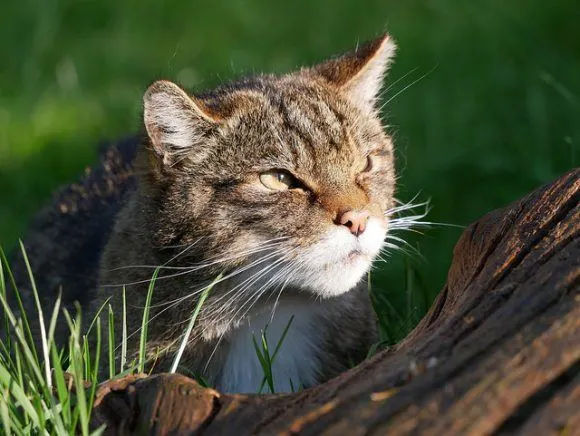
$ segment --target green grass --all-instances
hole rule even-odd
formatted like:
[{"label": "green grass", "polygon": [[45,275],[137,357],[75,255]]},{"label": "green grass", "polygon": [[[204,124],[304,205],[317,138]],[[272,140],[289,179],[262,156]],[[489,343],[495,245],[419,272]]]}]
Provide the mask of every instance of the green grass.
[{"label": "green grass", "polygon": [[[272,353],[270,353],[270,347],[267,336],[268,324],[261,330],[259,342],[254,335],[253,338],[253,344],[256,355],[258,359],[264,375],[263,380],[257,392],[262,393],[265,386],[267,385],[270,393],[275,393],[274,378],[272,368],[273,364],[284,341],[294,319],[294,315],[292,315],[282,333]],[[290,378],[290,384],[293,388],[291,389],[294,393],[294,385],[292,380]]]},{"label": "green grass", "polygon": [[[25,229],[28,220],[59,184],[74,180],[85,166],[94,162],[98,142],[132,133],[138,125],[142,93],[153,79],[164,77],[198,90],[252,71],[283,72],[342,51],[387,28],[399,43],[398,56],[387,83],[385,116],[396,139],[400,177],[399,197],[406,201],[421,191],[420,199],[432,198],[431,221],[465,225],[492,209],[501,207],[580,163],[580,32],[577,1],[495,0],[460,2],[452,0],[404,2],[392,0],[370,1],[297,0],[290,2],[234,0],[228,2],[126,1],[23,0],[4,3],[0,17],[0,165],[0,245],[12,248]],[[428,306],[442,286],[460,229],[435,227],[421,236],[409,235],[409,241],[424,257],[393,254],[389,263],[374,274],[373,283],[380,292],[380,309],[390,320],[390,342],[398,339]]]},{"label": "green grass", "polygon": [[[40,329],[40,346],[35,342],[31,333],[29,314],[23,307],[20,295],[15,285],[4,253],[0,250],[0,317],[4,324],[1,329],[10,334],[0,337],[0,414],[1,434],[12,435],[65,435],[78,434],[95,436],[101,434],[105,427],[91,429],[90,420],[98,385],[104,381],[99,370],[102,357],[101,347],[106,345],[109,364],[108,379],[139,372],[144,373],[147,365],[158,357],[146,354],[147,330],[152,295],[159,268],[155,272],[151,280],[139,335],[140,349],[135,361],[126,366],[127,333],[125,304],[123,308],[123,334],[121,338],[122,355],[119,371],[115,367],[116,357],[115,352],[118,342],[115,338],[114,325],[115,314],[108,301],[103,304],[85,333],[83,328],[80,307],[74,319],[61,305],[60,295],[51,311],[50,320],[45,315],[49,308],[41,306],[39,298],[41,291],[36,288],[32,271],[23,246],[21,247],[29,275],[32,295],[36,303]],[[175,356],[171,373],[178,367],[184,347],[206,297],[221,276],[204,289],[193,312],[181,346]],[[65,316],[69,331],[68,343],[63,348],[56,344],[54,335],[58,316]],[[15,290],[16,306],[9,304],[7,296],[10,286]],[[104,317],[108,323],[108,336],[103,338],[101,332],[101,321]],[[278,350],[284,339],[286,331],[277,346],[273,356],[267,361],[273,361]],[[263,376],[273,383],[271,371]],[[207,387],[207,381],[200,379],[202,385]]]},{"label": "green grass", "polygon": [[222,278],[224,274],[219,274],[213,281],[213,282],[202,291],[197,301],[194,309],[190,318],[190,320],[182,338],[180,346],[176,354],[170,370],[171,373],[175,373],[177,371],[181,358],[186,347],[189,341],[190,336],[198,316],[205,301],[211,291],[217,282],[218,283]]},{"label": "green grass", "polygon": [[[98,358],[101,345],[101,324],[99,319],[96,323],[96,339],[95,346],[90,352],[86,346],[87,337],[82,335],[80,313],[73,319],[65,309],[64,314],[70,330],[69,344],[60,350],[53,339],[57,316],[60,312],[60,296],[51,312],[50,322],[44,316],[47,309],[41,307],[32,274],[30,274],[32,292],[35,299],[41,327],[40,338],[42,355],[38,355],[30,330],[26,314],[20,303],[16,314],[7,302],[7,277],[11,275],[3,258],[0,262],[0,304],[5,322],[4,330],[12,332],[4,341],[0,340],[0,390],[2,394],[0,401],[0,422],[5,435],[66,435],[78,433],[84,435],[97,435],[102,433],[102,429],[89,429],[89,422],[96,391],[98,370]],[[68,387],[67,377],[72,380],[72,388]],[[92,384],[85,389],[84,382]]]}]

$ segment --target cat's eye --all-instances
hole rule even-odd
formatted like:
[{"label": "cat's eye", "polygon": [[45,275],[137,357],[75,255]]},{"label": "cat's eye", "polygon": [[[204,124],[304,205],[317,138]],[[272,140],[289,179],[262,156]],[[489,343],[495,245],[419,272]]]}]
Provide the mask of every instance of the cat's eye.
[{"label": "cat's eye", "polygon": [[373,168],[373,160],[372,156],[368,155],[366,159],[366,163],[365,166],[361,172],[362,173],[366,173],[370,172]]},{"label": "cat's eye", "polygon": [[285,170],[278,169],[274,170],[270,170],[266,172],[260,174],[259,178],[261,183],[267,188],[276,191],[280,191],[297,188],[301,187],[301,183],[289,172]]}]

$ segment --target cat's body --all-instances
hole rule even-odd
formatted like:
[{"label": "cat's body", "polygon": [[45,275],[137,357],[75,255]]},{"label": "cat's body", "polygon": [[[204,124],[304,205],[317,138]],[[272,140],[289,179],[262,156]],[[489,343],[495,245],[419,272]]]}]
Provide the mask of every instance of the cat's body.
[{"label": "cat's body", "polygon": [[[66,189],[55,206],[44,211],[25,243],[38,272],[38,253],[47,252],[54,243],[54,259],[64,261],[57,252],[83,254],[91,246],[100,256],[72,275],[70,266],[41,267],[41,277],[53,275],[44,298],[49,302],[57,284],[63,286],[66,301],[81,300],[87,318],[107,301],[115,308],[117,338],[121,329],[122,288],[126,289],[130,355],[137,351],[140,325],[150,280],[157,267],[148,335],[148,354],[154,358],[154,370],[169,370],[200,293],[218,277],[205,301],[180,362],[180,371],[202,374],[213,385],[224,391],[257,392],[264,378],[253,344],[265,327],[271,353],[286,329],[286,335],[272,366],[276,391],[312,385],[335,375],[363,357],[376,336],[375,322],[364,277],[382,247],[388,223],[384,213],[393,206],[394,176],[392,145],[381,124],[375,104],[381,81],[395,46],[385,36],[348,55],[284,76],[258,76],[231,84],[192,98],[171,82],[155,82],[144,95],[144,138],[118,152],[113,147],[96,172],[86,176],[84,194]],[[74,224],[69,222],[63,234],[47,228],[46,219],[57,214],[72,216],[87,207]],[[102,213],[104,228],[89,228],[90,237],[73,236],[74,242],[65,237]],[[71,192],[74,199],[89,200],[83,207],[66,201]],[[73,255],[72,263],[82,262]]]}]

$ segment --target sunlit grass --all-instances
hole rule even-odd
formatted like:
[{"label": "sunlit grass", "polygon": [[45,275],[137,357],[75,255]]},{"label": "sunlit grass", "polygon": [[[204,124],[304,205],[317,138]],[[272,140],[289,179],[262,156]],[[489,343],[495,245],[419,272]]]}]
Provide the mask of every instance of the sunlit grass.
[{"label": "sunlit grass", "polygon": [[[65,309],[62,315],[66,320],[70,333],[68,343],[62,348],[55,343],[54,334],[57,317],[60,311],[60,296],[51,312],[48,327],[45,323],[45,309],[40,305],[38,292],[34,283],[29,265],[27,265],[31,280],[31,291],[36,304],[41,325],[40,336],[42,355],[37,354],[36,345],[32,338],[29,323],[18,293],[15,293],[19,308],[16,313],[8,304],[8,289],[5,275],[11,275],[4,257],[0,263],[0,299],[5,324],[6,338],[0,339],[0,388],[3,392],[0,408],[0,417],[5,434],[28,435],[32,434],[49,435],[66,435],[78,433],[84,435],[101,434],[103,429],[90,429],[89,421],[95,394],[98,372],[98,357],[101,344],[101,327],[100,320],[96,321],[96,340],[92,351],[82,345],[87,339],[81,335],[82,322],[80,313],[73,317]],[[85,382],[92,386],[85,390]]]},{"label": "sunlit grass", "polygon": [[[26,252],[21,248],[29,275],[31,296],[34,300],[38,314],[40,345],[34,341],[30,325],[29,313],[25,312],[20,293],[16,287],[5,256],[1,250],[0,273],[0,291],[1,315],[4,322],[2,329],[6,334],[0,337],[0,420],[3,434],[28,435],[32,434],[47,435],[97,435],[102,433],[103,428],[94,429],[89,425],[96,392],[103,375],[100,370],[102,354],[101,348],[106,346],[109,368],[107,375],[109,379],[137,372],[143,373],[156,356],[147,355],[146,348],[151,300],[158,269],[154,274],[150,284],[139,337],[139,352],[136,360],[127,364],[127,344],[126,303],[123,290],[121,353],[121,365],[116,369],[116,363],[115,310],[107,300],[98,311],[85,333],[80,307],[74,316],[61,307],[61,296],[58,297],[50,313],[42,306]],[[69,332],[67,344],[61,346],[55,342],[56,321],[59,316],[64,318]],[[9,305],[7,281],[11,284],[17,308]],[[200,298],[190,323],[192,329],[204,299]],[[107,323],[108,336],[102,337],[102,320]],[[175,365],[179,364],[181,353],[175,356]],[[205,297],[211,289],[211,284],[204,292]]]},{"label": "sunlit grass", "polygon": [[[273,365],[290,328],[294,319],[294,315],[290,317],[290,318],[275,346],[273,352],[270,348],[267,333],[268,326],[266,325],[260,332],[259,340],[255,335],[252,337],[254,350],[258,359],[264,375],[263,379],[258,389],[258,393],[262,393],[265,386],[267,385],[270,393],[276,393],[273,371]],[[294,382],[290,379],[291,386],[294,386]]]}]

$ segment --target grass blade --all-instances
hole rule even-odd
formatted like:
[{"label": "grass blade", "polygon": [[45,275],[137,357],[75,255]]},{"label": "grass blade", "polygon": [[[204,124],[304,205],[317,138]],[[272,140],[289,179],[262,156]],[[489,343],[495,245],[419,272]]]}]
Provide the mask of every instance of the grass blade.
[{"label": "grass blade", "polygon": [[[20,349],[35,377],[38,385],[43,386],[45,379],[40,368],[37,356],[34,352],[34,346],[30,346],[29,342],[27,342],[25,334],[25,317],[22,317],[17,320],[8,305],[3,295],[0,295],[0,302],[4,308],[5,315],[9,320],[16,337]],[[20,357],[20,353],[18,353],[16,357]]]},{"label": "grass blade", "polygon": [[[10,329],[10,324],[7,316],[2,316],[3,319],[5,336],[6,337],[0,338],[0,343],[8,349],[11,349],[11,341],[9,333]],[[0,261],[0,294],[4,300],[8,301],[6,285],[3,262]]]},{"label": "grass blade", "polygon": [[[34,340],[26,314],[26,310],[25,309],[19,292],[16,283],[15,279],[10,269],[9,263],[7,258],[2,248],[0,246],[0,253],[1,261],[6,267],[6,272],[10,280],[11,285],[12,285],[20,314],[22,314],[21,318],[23,323],[24,337],[26,337],[29,344],[34,344]],[[36,361],[38,361],[38,356],[35,347],[32,347],[32,352]],[[7,299],[4,300],[7,302]]]},{"label": "grass blade", "polygon": [[126,289],[123,285],[122,294],[122,334],[121,353],[120,372],[123,372],[125,368],[127,355],[127,328],[126,305]]},{"label": "grass blade", "polygon": [[20,240],[20,246],[29,278],[36,307],[38,313],[41,341],[45,370],[46,383],[48,388],[52,389],[52,380],[51,376],[48,340],[42,307],[40,301],[38,292],[32,271],[23,243]]},{"label": "grass blade", "polygon": [[276,346],[271,360],[272,364],[276,358],[277,355],[279,350],[287,335],[289,329],[294,319],[294,315],[292,315],[289,320]]},{"label": "grass blade", "polygon": [[[267,358],[270,362],[266,365],[269,369],[267,374],[265,370],[265,375],[258,390],[258,393],[261,393],[266,382],[268,382],[272,393],[274,393],[273,388],[274,384],[273,379],[273,374],[271,369],[273,364],[280,349],[286,337],[290,327],[294,319],[294,315],[292,315],[289,320],[281,336],[276,345],[274,352],[271,357],[269,355],[260,357],[261,353],[257,348],[257,344],[254,339],[254,346],[256,350],[259,354],[258,357],[264,371],[264,365],[262,364],[262,360]],[[294,392],[294,387],[291,379],[290,381],[292,390]],[[265,342],[265,329],[264,331],[262,341]],[[269,373],[270,381],[268,381],[267,377]],[[264,349],[267,350],[267,347]]]},{"label": "grass blade", "polygon": [[0,416],[2,423],[2,427],[4,431],[4,434],[8,436],[12,434],[11,429],[10,416],[8,408],[8,402],[10,399],[9,393],[9,389],[5,388],[0,399]]},{"label": "grass blade", "polygon": [[[81,317],[80,312],[77,312],[77,316],[74,323],[67,310],[64,314],[71,331],[69,343],[71,371],[75,388],[76,400],[75,415],[77,415],[81,426],[80,431],[82,435],[89,435],[89,418],[90,412],[87,406],[88,405],[84,387],[85,375],[85,362],[83,358],[83,352],[81,349],[80,339],[81,335],[80,331],[81,327]],[[74,424],[77,419],[73,419]]]},{"label": "grass blade", "polygon": [[59,312],[61,303],[62,293],[60,290],[53,310],[53,312],[50,320],[48,334],[48,347],[50,350],[51,345],[54,341],[54,336]]},{"label": "grass blade", "polygon": [[109,379],[113,378],[115,374],[115,352],[114,354],[115,346],[115,333],[114,316],[112,307],[109,303],[108,312],[108,346],[109,368]]},{"label": "grass blade", "polygon": [[211,290],[215,285],[215,284],[221,280],[223,274],[219,274],[209,286],[207,286],[201,294],[198,300],[189,322],[188,326],[186,330],[182,341],[177,353],[175,357],[171,368],[169,373],[175,373],[176,371],[184,351],[188,341],[196,320],[199,314],[200,310]]},{"label": "grass blade", "polygon": [[64,372],[61,364],[60,357],[56,348],[55,344],[52,344],[51,353],[53,358],[52,363],[54,369],[53,373],[58,401],[61,406],[61,411],[65,423],[71,423],[71,409],[70,396],[66,384],[64,376]]},{"label": "grass blade", "polygon": [[89,413],[92,409],[98,383],[99,365],[101,354],[102,339],[101,332],[101,324],[100,317],[97,321],[97,329],[96,333],[97,337],[95,345],[94,356],[94,361],[92,366],[93,370],[88,380],[91,382],[91,388],[88,407]]},{"label": "grass blade", "polygon": [[259,345],[254,335],[252,338],[254,347],[258,359],[263,371],[264,375],[264,379],[261,384],[258,392],[261,393],[265,381],[268,385],[271,393],[274,393],[274,387],[272,374],[271,369],[271,361],[268,349],[267,337],[266,336],[267,329],[267,325],[261,332],[261,342],[262,350]]},{"label": "grass blade", "polygon": [[108,297],[99,308],[95,314],[88,329],[87,328],[86,334],[87,336],[91,333],[94,326],[101,313],[107,305],[111,299],[111,297]]},{"label": "grass blade", "polygon": [[141,330],[139,351],[138,372],[143,373],[145,369],[146,355],[146,346],[149,318],[152,296],[153,291],[155,284],[157,278],[160,270],[159,266],[154,272],[151,280],[149,284],[143,316]]},{"label": "grass blade", "polygon": [[[82,340],[82,350],[81,355],[84,363],[83,368],[83,377],[85,380],[89,379],[90,375],[92,372],[92,363],[90,359],[89,341],[87,336],[85,335]],[[97,323],[98,326],[98,320]]]},{"label": "grass blade", "polygon": [[9,390],[11,394],[23,409],[27,417],[29,417],[35,426],[40,428],[43,424],[36,408],[32,403],[24,390],[13,378],[4,366],[0,364],[0,385]]}]

